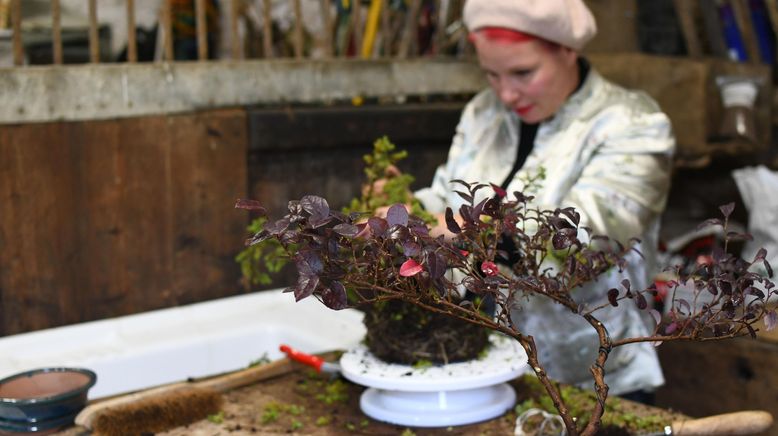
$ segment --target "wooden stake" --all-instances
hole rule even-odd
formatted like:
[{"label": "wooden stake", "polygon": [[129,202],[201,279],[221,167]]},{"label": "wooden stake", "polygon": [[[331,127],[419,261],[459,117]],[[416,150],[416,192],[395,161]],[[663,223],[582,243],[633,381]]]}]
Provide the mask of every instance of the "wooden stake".
[{"label": "wooden stake", "polygon": [[172,0],[163,0],[162,11],[162,18],[164,53],[164,59],[167,61],[174,61],[175,57],[174,50],[174,38],[172,20]]},{"label": "wooden stake", "polygon": [[135,16],[134,0],[126,0],[127,20],[127,60],[129,63],[133,63],[137,62],[137,48]]},{"label": "wooden stake", "polygon": [[239,32],[239,18],[242,7],[242,0],[231,0],[230,18],[232,58],[237,60],[243,58],[243,53],[241,40]]},{"label": "wooden stake", "polygon": [[418,29],[418,15],[421,4],[421,0],[412,0],[411,6],[407,14],[401,42],[398,51],[398,58],[403,59],[407,58],[411,50],[411,46],[415,41]]},{"label": "wooden stake", "polygon": [[89,0],[88,9],[89,7],[89,40],[90,62],[93,63],[99,63],[100,61],[99,28],[97,14],[97,0]]},{"label": "wooden stake", "polygon": [[293,42],[294,46],[295,58],[299,59],[303,58],[304,44],[304,32],[303,34],[304,27],[301,8],[300,0],[292,0],[295,20],[294,29],[294,38]]},{"label": "wooden stake", "polygon": [[61,27],[61,9],[59,0],[52,0],[51,6],[52,20],[52,42],[53,64],[60,65],[63,63],[63,53]]},{"label": "wooden stake", "polygon": [[21,5],[21,0],[12,0],[11,9],[12,15],[13,41],[13,56],[15,65],[20,66],[24,64],[24,51],[22,39],[21,20],[22,22]]},{"label": "wooden stake", "polygon": [[274,56],[273,52],[272,29],[272,20],[271,11],[272,5],[271,0],[263,0],[263,44],[264,54],[265,58],[273,58]]},{"label": "wooden stake", "polygon": [[207,20],[206,0],[196,0],[195,4],[196,24],[198,55],[198,60],[202,61],[208,59]]},{"label": "wooden stake", "polygon": [[333,22],[331,14],[331,0],[320,0],[321,12],[323,19],[324,34],[322,39],[325,51],[324,52],[324,58],[331,58],[333,55]]},{"label": "wooden stake", "polygon": [[361,0],[351,0],[352,3],[351,8],[352,19],[352,23],[354,34],[353,33],[354,38],[355,56],[359,57],[360,48],[362,47],[363,33],[363,29],[361,21]]}]

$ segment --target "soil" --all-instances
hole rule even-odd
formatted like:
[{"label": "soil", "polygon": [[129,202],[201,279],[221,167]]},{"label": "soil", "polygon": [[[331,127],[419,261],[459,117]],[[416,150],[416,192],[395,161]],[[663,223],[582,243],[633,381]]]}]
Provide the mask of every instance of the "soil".
[{"label": "soil", "polygon": [[[409,428],[376,421],[363,414],[359,407],[359,399],[364,387],[349,382],[341,378],[329,379],[306,369],[300,369],[291,373],[254,385],[234,390],[225,394],[225,405],[221,416],[202,420],[185,427],[176,428],[158,435],[178,436],[302,435],[401,435],[405,436],[442,435],[513,435],[516,416],[512,411],[503,416],[483,423],[445,428]],[[666,417],[668,423],[681,416],[667,411],[621,400],[626,409],[639,416],[658,415]],[[528,398],[527,383],[520,378],[512,382],[521,401]],[[59,433],[60,436],[83,436],[89,434],[86,429],[74,427]],[[627,434],[624,430],[616,428],[600,433],[607,436]]]},{"label": "soil", "polygon": [[369,349],[373,355],[387,362],[412,365],[423,361],[439,364],[453,363],[477,358],[484,350],[488,342],[489,330],[446,315],[432,313],[422,310],[417,307],[401,301],[388,301],[378,310],[372,307],[366,309],[364,322],[367,329],[366,341]]}]

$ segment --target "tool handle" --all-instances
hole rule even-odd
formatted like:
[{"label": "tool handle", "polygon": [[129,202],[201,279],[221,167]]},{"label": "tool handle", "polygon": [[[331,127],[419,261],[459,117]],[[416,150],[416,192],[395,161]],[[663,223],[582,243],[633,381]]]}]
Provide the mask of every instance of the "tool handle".
[{"label": "tool handle", "polygon": [[291,359],[298,362],[315,368],[317,372],[321,372],[324,361],[321,357],[316,356],[304,353],[289,346],[284,344],[283,344],[278,348],[287,355]]},{"label": "tool handle", "polygon": [[771,414],[765,411],[741,411],[702,418],[672,423],[672,435],[677,436],[688,436],[749,435],[761,433],[768,429],[773,424],[773,418]]},{"label": "tool handle", "polygon": [[291,372],[295,367],[289,359],[281,359],[272,362],[217,376],[200,381],[195,382],[193,385],[199,388],[206,388],[213,389],[219,392],[226,392],[236,388],[246,386],[281,375]]}]

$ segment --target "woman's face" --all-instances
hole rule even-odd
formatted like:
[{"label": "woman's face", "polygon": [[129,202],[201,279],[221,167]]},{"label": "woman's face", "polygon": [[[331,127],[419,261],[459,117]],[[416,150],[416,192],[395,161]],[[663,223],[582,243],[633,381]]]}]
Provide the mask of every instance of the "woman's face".
[{"label": "woman's face", "polygon": [[485,71],[491,86],[502,102],[510,109],[516,112],[523,121],[529,123],[536,123],[553,116],[578,85],[577,53],[568,48],[552,44],[539,40],[516,42],[489,39],[476,33],[474,43],[481,68]]}]

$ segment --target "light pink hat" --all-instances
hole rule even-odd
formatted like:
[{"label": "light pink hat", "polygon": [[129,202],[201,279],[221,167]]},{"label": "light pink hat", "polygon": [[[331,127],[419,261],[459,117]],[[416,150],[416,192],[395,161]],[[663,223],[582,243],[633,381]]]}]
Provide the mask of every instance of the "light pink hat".
[{"label": "light pink hat", "polygon": [[485,27],[498,27],[510,29],[537,36],[543,39],[580,51],[589,40],[595,35],[597,30],[594,18],[590,11],[582,0],[466,0],[463,13],[464,23],[470,32]]}]

